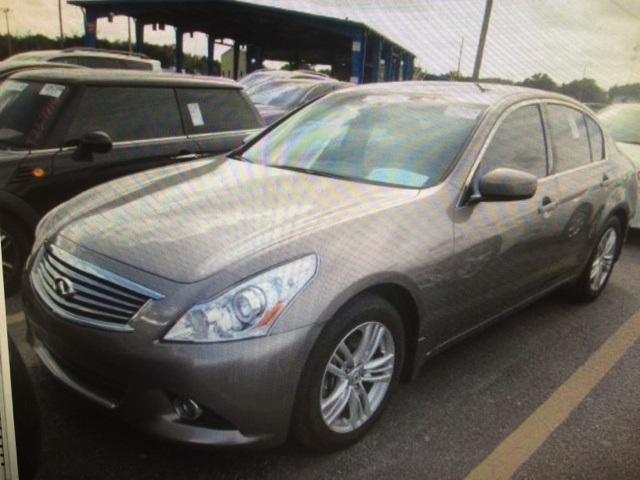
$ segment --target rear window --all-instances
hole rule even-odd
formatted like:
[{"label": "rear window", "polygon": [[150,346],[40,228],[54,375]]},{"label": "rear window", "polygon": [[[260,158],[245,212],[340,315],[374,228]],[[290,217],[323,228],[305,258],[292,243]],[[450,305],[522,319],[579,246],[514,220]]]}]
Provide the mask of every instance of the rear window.
[{"label": "rear window", "polygon": [[201,134],[237,130],[260,128],[259,120],[248,100],[242,94],[240,90],[232,89],[194,89],[182,88],[177,90],[178,99],[185,124],[185,129],[188,134]]},{"label": "rear window", "polygon": [[47,136],[55,121],[69,93],[69,87],[59,84],[35,82],[26,82],[7,80],[0,84],[0,145],[10,148],[22,149],[45,148]]},{"label": "rear window", "polygon": [[86,87],[78,106],[77,112],[66,137],[66,144],[72,144],[81,138],[87,132],[98,130],[106,132],[114,142],[176,137],[184,135],[180,116],[173,89],[169,88],[108,87]]}]

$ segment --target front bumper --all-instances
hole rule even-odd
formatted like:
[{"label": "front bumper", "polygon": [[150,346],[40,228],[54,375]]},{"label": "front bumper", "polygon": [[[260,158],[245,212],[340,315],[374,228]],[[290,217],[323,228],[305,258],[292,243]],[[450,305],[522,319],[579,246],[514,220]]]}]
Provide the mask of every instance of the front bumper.
[{"label": "front bumper", "polygon": [[[281,334],[234,342],[213,344],[183,344],[162,342],[163,329],[151,321],[139,322],[131,332],[112,332],[59,319],[39,301],[27,279],[23,285],[23,302],[29,330],[29,341],[44,364],[55,377],[87,398],[110,410],[117,416],[145,432],[173,441],[204,446],[275,446],[286,440],[297,387],[308,354],[320,330],[318,325]],[[194,420],[186,420],[178,415],[174,403],[177,399],[193,399],[202,409],[202,415]]]}]

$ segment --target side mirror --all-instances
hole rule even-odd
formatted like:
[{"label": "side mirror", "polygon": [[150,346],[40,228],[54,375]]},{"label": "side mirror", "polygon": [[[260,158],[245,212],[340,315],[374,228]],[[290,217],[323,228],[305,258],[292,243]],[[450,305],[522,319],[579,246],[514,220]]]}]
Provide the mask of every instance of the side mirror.
[{"label": "side mirror", "polygon": [[93,154],[101,154],[108,153],[112,148],[113,144],[112,140],[108,134],[102,131],[92,131],[83,135],[73,156],[74,160],[79,161],[90,161],[94,160]]},{"label": "side mirror", "polygon": [[479,195],[472,197],[473,200],[480,201],[511,201],[528,199],[535,195],[537,188],[538,179],[533,175],[523,171],[506,168],[498,168],[487,173],[478,181],[478,191]]}]

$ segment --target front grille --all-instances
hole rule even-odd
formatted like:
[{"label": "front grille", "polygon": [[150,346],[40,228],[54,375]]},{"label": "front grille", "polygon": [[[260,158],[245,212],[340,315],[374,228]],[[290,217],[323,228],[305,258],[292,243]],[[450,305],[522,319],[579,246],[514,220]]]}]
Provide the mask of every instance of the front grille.
[{"label": "front grille", "polygon": [[66,320],[112,330],[132,330],[128,323],[149,299],[162,299],[163,296],[137,284],[69,254],[54,245],[45,245],[42,250],[31,273],[31,282],[40,299],[58,316]]}]

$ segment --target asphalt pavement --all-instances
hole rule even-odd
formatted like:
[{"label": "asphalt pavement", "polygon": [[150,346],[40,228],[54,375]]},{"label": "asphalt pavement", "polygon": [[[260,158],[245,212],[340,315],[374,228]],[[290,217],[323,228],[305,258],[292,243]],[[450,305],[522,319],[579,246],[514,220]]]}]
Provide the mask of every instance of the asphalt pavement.
[{"label": "asphalt pavement", "polygon": [[9,333],[17,342],[37,391],[43,430],[38,480],[280,479],[473,479],[478,478],[626,480],[640,478],[640,295],[640,232],[633,233],[603,295],[594,304],[578,305],[555,293],[429,361],[413,383],[401,385],[379,424],[359,443],[350,449],[332,454],[311,453],[293,444],[261,452],[212,452],[177,446],[142,434],[55,382],[24,341],[25,329],[19,298],[8,298]]}]

